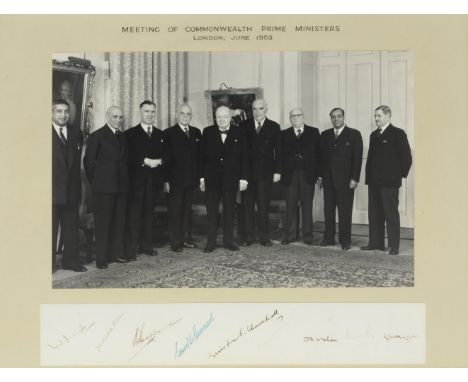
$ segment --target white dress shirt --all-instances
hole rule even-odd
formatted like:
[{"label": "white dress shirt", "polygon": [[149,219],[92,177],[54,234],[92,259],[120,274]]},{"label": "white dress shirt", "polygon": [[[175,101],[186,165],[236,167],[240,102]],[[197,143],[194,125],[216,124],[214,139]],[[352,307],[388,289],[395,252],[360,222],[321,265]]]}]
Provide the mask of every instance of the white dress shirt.
[{"label": "white dress shirt", "polygon": [[381,129],[381,133],[382,135],[384,131],[390,124],[391,123],[387,123],[387,124],[383,126],[379,129]]},{"label": "white dress shirt", "polygon": [[67,126],[60,126],[52,122],[53,126],[60,138],[60,129],[62,129],[62,134],[66,137],[64,138],[68,139],[67,132]]},{"label": "white dress shirt", "polygon": [[148,134],[148,128],[150,132],[152,135],[153,131],[153,127],[152,125],[148,125],[143,123],[141,123],[141,125],[145,133]]},{"label": "white dress shirt", "polygon": [[301,131],[301,135],[304,131],[304,123],[302,126],[298,128],[294,127],[294,131],[297,137],[299,131]]}]

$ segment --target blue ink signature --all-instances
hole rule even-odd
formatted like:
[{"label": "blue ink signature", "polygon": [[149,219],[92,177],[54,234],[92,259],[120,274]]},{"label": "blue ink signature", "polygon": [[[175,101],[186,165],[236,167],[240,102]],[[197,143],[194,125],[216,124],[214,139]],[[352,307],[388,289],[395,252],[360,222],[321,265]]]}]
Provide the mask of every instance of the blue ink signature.
[{"label": "blue ink signature", "polygon": [[192,331],[186,338],[183,346],[179,348],[178,342],[175,343],[175,358],[178,358],[184,355],[184,353],[190,349],[190,348],[206,330],[210,327],[214,320],[213,314],[211,312],[209,318],[198,328],[194,323]]}]

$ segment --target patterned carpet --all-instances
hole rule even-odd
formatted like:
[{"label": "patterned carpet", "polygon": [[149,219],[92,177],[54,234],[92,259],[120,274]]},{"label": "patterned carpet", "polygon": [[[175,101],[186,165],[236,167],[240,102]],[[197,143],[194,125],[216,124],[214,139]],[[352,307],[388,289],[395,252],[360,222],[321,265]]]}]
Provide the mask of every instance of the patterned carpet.
[{"label": "patterned carpet", "polygon": [[[342,251],[338,246],[325,248],[295,243],[288,246],[281,245],[276,242],[274,246],[266,248],[256,244],[247,248],[243,248],[238,252],[231,252],[219,247],[212,253],[206,254],[200,249],[185,250],[181,253],[172,253],[167,246],[158,249],[159,255],[155,257],[139,256],[136,262],[121,264],[111,264],[107,270],[99,270],[92,264],[88,266],[88,272],[79,274],[61,270],[53,275],[53,288],[172,288],[189,287],[222,288],[259,287],[265,288],[316,287],[410,287],[414,286],[413,273],[413,240],[402,240],[400,256],[390,256],[380,251],[362,252],[357,247],[366,243],[366,238],[353,238],[354,247],[349,251]],[[197,243],[202,249],[204,240],[199,236]]]}]

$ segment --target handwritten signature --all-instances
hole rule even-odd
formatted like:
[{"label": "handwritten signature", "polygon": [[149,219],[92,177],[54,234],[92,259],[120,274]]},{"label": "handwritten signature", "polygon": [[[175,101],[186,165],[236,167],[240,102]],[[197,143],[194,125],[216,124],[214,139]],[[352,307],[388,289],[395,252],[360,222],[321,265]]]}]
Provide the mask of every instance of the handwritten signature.
[{"label": "handwritten signature", "polygon": [[79,335],[86,335],[91,328],[95,325],[95,321],[90,323],[86,325],[86,324],[79,323],[79,329],[74,332],[71,334],[67,335],[63,334],[59,337],[58,341],[54,344],[48,344],[49,347],[55,350],[62,347],[66,344],[67,344],[71,343],[74,338]]},{"label": "handwritten signature", "polygon": [[245,335],[254,331],[271,320],[276,317],[277,320],[282,320],[284,316],[280,314],[276,308],[271,315],[267,315],[261,320],[254,324],[252,323],[246,325],[245,330],[241,327],[237,336],[231,338],[226,340],[225,344],[221,346],[214,352],[209,354],[209,358],[214,358],[228,348],[242,337]]},{"label": "handwritten signature", "polygon": [[183,319],[181,318],[170,322],[161,328],[153,330],[145,335],[145,328],[146,322],[142,322],[140,326],[136,328],[133,338],[132,344],[134,348],[138,348],[138,350],[130,357],[129,361],[133,360],[137,356],[152,343],[156,342],[157,336],[164,332],[167,329],[179,323]]},{"label": "handwritten signature", "polygon": [[338,342],[338,339],[329,336],[323,337],[317,337],[309,336],[305,336],[304,338],[304,342],[322,342],[329,343]]},{"label": "handwritten signature", "polygon": [[191,333],[187,336],[184,344],[180,349],[177,341],[175,344],[175,358],[181,357],[198,339],[206,330],[210,327],[214,320],[213,314],[210,312],[210,317],[204,322],[200,328],[193,324],[193,329]]},{"label": "handwritten signature", "polygon": [[121,315],[112,320],[111,326],[107,329],[104,335],[105,336],[102,336],[100,341],[98,345],[95,346],[95,348],[99,351],[101,351],[104,344],[112,333],[117,325],[124,315],[125,314],[121,314]]},{"label": "handwritten signature", "polygon": [[417,337],[416,335],[398,335],[384,334],[384,338],[387,342],[396,341],[406,341],[408,342]]}]

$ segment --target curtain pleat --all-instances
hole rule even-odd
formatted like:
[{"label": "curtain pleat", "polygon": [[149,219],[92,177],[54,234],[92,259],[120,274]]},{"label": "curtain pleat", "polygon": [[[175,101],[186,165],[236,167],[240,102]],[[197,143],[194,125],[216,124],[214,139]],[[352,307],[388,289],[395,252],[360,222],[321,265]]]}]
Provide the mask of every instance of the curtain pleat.
[{"label": "curtain pleat", "polygon": [[135,125],[139,122],[139,104],[146,99],[151,100],[157,104],[157,118],[154,124],[161,129],[165,129],[175,123],[177,106],[183,102],[185,94],[185,82],[184,78],[186,61],[184,53],[174,52],[131,52],[129,53],[110,53],[110,89],[111,105],[121,106],[125,119],[124,124],[125,129]]}]

